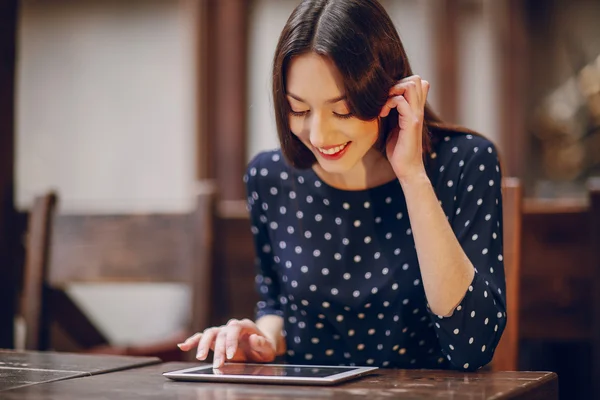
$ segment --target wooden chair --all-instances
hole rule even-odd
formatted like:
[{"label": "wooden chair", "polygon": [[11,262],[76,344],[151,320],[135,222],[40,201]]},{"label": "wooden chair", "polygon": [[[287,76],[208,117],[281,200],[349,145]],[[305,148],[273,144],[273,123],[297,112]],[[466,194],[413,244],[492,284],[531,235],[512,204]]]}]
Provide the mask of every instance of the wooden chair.
[{"label": "wooden chair", "polygon": [[[600,349],[600,320],[600,311],[594,311],[600,304],[600,298],[596,297],[600,286],[598,259],[597,229],[598,189],[599,185],[597,178],[588,181],[589,198],[525,199],[523,205],[521,275],[519,329],[522,349],[520,363],[524,368],[552,370],[560,374],[564,383],[561,390],[568,394],[575,385],[585,398],[600,398],[600,390],[596,390],[595,394],[588,393],[588,385],[600,383],[600,354],[590,354],[590,349]],[[593,379],[588,383],[589,372],[592,372]]]},{"label": "wooden chair", "polygon": [[519,339],[519,312],[520,274],[522,211],[522,188],[519,178],[503,178],[502,186],[503,198],[503,209],[504,261],[506,288],[507,313],[508,317],[507,325],[499,344],[495,351],[491,365],[491,369],[495,371],[518,371]]},{"label": "wooden chair", "polygon": [[[211,297],[213,256],[213,220],[215,204],[215,187],[210,181],[199,184],[195,210],[190,213],[134,215],[68,215],[56,213],[57,195],[52,193],[36,198],[30,213],[23,289],[21,299],[21,313],[26,325],[25,348],[29,350],[45,350],[51,347],[51,327],[54,320],[83,351],[132,355],[154,355],[170,361],[184,357],[175,345],[191,332],[200,331],[209,325]],[[104,336],[66,294],[63,289],[72,282],[83,283],[114,282],[176,282],[191,285],[192,295],[190,326],[159,343],[140,346],[116,347],[111,345]]]},{"label": "wooden chair", "polygon": [[594,274],[593,278],[595,290],[593,294],[592,313],[593,322],[592,333],[592,369],[591,373],[592,379],[592,391],[596,398],[600,398],[600,177],[588,179],[587,189],[589,194],[590,224],[591,239],[590,244],[592,261],[594,268]]}]

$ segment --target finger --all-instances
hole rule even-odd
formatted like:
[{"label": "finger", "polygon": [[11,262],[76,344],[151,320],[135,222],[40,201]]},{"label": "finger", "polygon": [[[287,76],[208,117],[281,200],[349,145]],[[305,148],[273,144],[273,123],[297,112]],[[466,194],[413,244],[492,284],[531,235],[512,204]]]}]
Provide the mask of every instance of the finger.
[{"label": "finger", "polygon": [[407,87],[404,97],[411,107],[412,110],[415,115],[421,115],[423,107],[421,82],[419,77],[418,81],[417,79],[412,79],[405,83]]},{"label": "finger", "polygon": [[[425,84],[430,85],[427,81],[422,79],[419,75],[412,75],[401,80],[395,85],[390,89],[389,96],[400,95],[404,95],[406,91],[413,92],[411,89],[411,86],[415,86],[416,91],[414,91],[415,96],[411,97],[411,93],[408,94],[407,99],[410,104],[414,106],[418,106],[419,109],[421,109],[425,106],[428,89],[425,92],[424,88]],[[414,99],[417,102],[413,102]]]},{"label": "finger", "polygon": [[271,361],[274,357],[274,350],[272,344],[264,337],[260,335],[256,334],[250,335],[248,340],[250,349],[252,352],[252,358],[261,361]]},{"label": "finger", "polygon": [[198,332],[185,340],[184,342],[177,344],[177,345],[180,349],[184,351],[188,351],[197,346],[202,336],[202,333]]},{"label": "finger", "polygon": [[395,97],[399,96],[403,96],[407,91],[407,86],[401,83],[393,86],[390,90],[388,95],[388,99],[382,108],[380,115],[382,117],[388,116],[391,110],[396,108],[396,104]]},{"label": "finger", "polygon": [[429,93],[430,85],[428,81],[423,79],[422,84],[423,98],[423,102],[426,103],[428,94]]},{"label": "finger", "polygon": [[412,124],[419,124],[419,116],[415,115],[411,106],[408,102],[404,96],[397,96],[393,99],[395,107],[398,111],[399,117],[399,125],[400,129],[404,129],[408,128]]},{"label": "finger", "polygon": [[208,350],[212,347],[214,340],[220,329],[221,328],[211,328],[204,331],[201,338],[198,346],[197,359],[200,360],[205,360],[208,354]]},{"label": "finger", "polygon": [[419,102],[421,109],[424,105],[425,101],[425,97],[423,94],[423,84],[424,80],[419,76],[418,75],[414,75],[408,78],[416,85],[416,92],[418,96]]},{"label": "finger", "polygon": [[242,329],[240,322],[236,320],[231,320],[233,321],[228,322],[227,326],[228,326],[225,342],[226,359],[230,360],[232,359],[237,351],[240,333]]},{"label": "finger", "polygon": [[[386,102],[382,108],[382,110],[380,113],[380,117],[387,117],[391,111],[392,110],[397,109],[398,105],[398,99],[399,97],[403,97],[403,95],[397,95],[389,98]],[[406,91],[401,92],[406,94]]]},{"label": "finger", "polygon": [[398,112],[400,117],[407,117],[412,114],[413,114],[412,109],[410,105],[404,96],[400,95],[401,96],[395,96],[388,101],[385,106],[389,110],[396,109]]},{"label": "finger", "polygon": [[397,108],[398,104],[397,96],[403,97],[410,105],[414,113],[419,114],[420,112],[419,108],[420,102],[419,96],[417,94],[416,82],[406,81],[393,86],[389,93],[390,97],[382,108],[380,113],[380,117],[387,117],[392,109]]},{"label": "finger", "polygon": [[412,101],[421,102],[422,90],[422,82],[419,76],[413,76],[402,80],[391,88],[388,94],[389,98],[398,95],[405,95],[408,93],[409,98],[412,94],[413,98],[406,99],[410,102]]},{"label": "finger", "polygon": [[389,99],[388,102],[386,102],[382,108],[381,113],[380,111],[379,117],[381,117],[383,118],[388,116],[392,108],[389,104]]},{"label": "finger", "polygon": [[223,364],[225,360],[225,344],[227,336],[227,332],[230,328],[221,329],[216,338],[214,349],[213,368],[220,368]]}]

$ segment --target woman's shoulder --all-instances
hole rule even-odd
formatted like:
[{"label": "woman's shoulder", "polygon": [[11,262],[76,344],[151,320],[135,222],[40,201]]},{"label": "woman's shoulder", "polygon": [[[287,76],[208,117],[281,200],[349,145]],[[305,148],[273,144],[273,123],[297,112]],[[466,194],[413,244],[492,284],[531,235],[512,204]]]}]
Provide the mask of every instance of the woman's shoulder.
[{"label": "woman's shoulder", "polygon": [[478,134],[462,133],[449,133],[445,135],[442,133],[441,138],[433,149],[433,158],[438,158],[438,163],[443,164],[452,163],[457,159],[461,167],[475,162],[489,165],[493,165],[498,163],[498,153],[495,144],[490,140],[483,136]]},{"label": "woman's shoulder", "polygon": [[249,170],[253,168],[266,168],[281,164],[283,162],[283,158],[280,148],[274,149],[261,151],[252,157],[249,162],[247,168]]},{"label": "woman's shoulder", "polygon": [[244,177],[244,182],[250,182],[258,180],[274,181],[280,178],[282,173],[287,172],[290,168],[285,161],[280,149],[274,149],[260,152],[253,157],[248,164],[246,170]]}]

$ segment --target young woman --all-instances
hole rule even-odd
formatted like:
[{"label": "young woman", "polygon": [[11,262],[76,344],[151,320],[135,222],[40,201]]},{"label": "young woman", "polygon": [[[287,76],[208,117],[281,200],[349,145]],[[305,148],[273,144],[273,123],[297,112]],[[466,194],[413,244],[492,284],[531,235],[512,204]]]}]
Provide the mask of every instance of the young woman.
[{"label": "young woman", "polygon": [[371,365],[400,368],[455,368],[472,371],[490,362],[506,323],[505,286],[502,252],[501,176],[496,148],[486,139],[469,131],[444,124],[426,105],[429,83],[412,73],[403,45],[388,15],[376,0],[305,0],[295,9],[284,28],[275,53],[273,73],[273,97],[281,150],[260,153],[250,162],[245,178],[257,257],[256,285],[262,298],[257,305],[256,320],[232,320],[224,326],[210,328],[179,345],[183,351],[198,348],[197,359],[204,360],[212,349],[216,368],[229,361],[271,362],[279,354],[291,363],[339,365]]}]

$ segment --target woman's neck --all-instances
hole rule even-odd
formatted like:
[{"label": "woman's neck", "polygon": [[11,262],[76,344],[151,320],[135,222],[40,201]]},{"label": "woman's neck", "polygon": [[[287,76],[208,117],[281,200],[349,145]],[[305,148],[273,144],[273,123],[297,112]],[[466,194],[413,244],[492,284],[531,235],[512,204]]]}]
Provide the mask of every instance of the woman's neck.
[{"label": "woman's neck", "polygon": [[330,173],[326,171],[317,163],[312,167],[314,171],[327,185],[343,190],[363,190],[379,186],[389,182],[397,178],[387,158],[377,150],[372,148],[353,168],[346,172],[342,173]]}]

